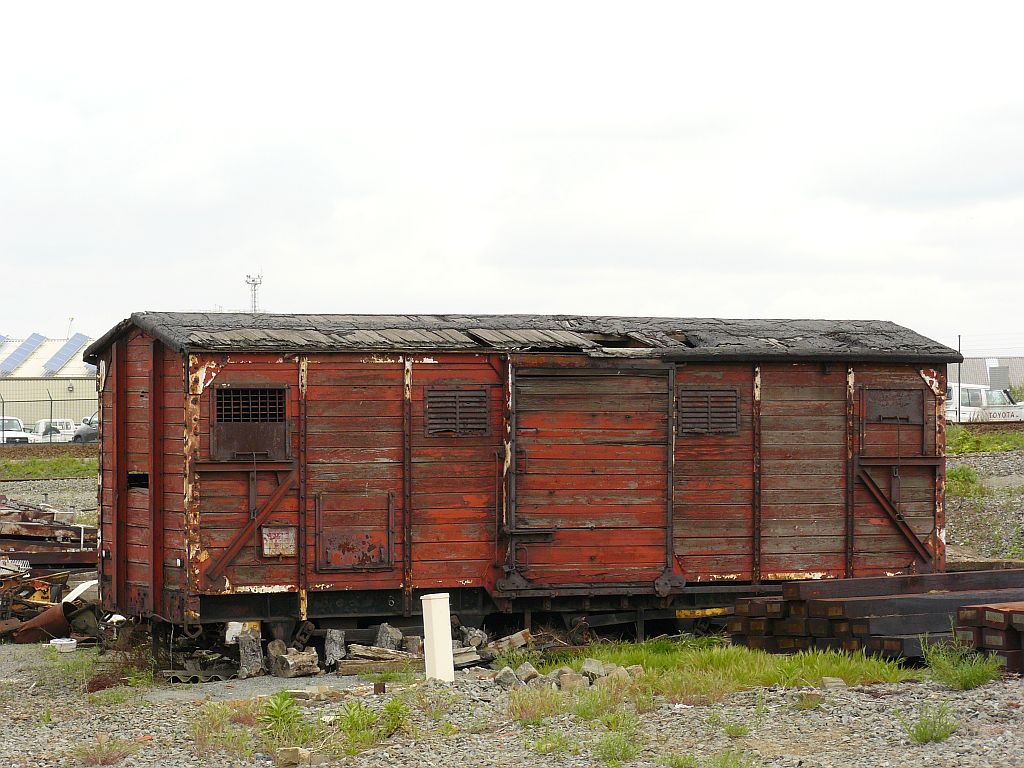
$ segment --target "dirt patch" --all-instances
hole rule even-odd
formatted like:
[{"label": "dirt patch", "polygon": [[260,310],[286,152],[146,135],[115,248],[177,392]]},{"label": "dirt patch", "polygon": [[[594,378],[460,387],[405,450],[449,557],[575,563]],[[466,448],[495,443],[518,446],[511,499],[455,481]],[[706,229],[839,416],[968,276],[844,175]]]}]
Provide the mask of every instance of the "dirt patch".
[{"label": "dirt patch", "polygon": [[78,458],[97,458],[99,454],[99,444],[94,442],[85,444],[67,443],[36,443],[24,445],[0,444],[0,459],[22,459],[59,457],[63,456]]}]

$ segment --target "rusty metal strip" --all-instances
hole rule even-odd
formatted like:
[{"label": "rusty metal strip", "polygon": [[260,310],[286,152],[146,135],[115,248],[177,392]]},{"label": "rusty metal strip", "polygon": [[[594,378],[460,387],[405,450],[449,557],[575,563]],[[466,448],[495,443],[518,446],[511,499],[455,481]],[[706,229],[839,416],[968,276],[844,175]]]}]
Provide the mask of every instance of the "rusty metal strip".
[{"label": "rusty metal strip", "polygon": [[946,465],[945,461],[946,451],[945,390],[945,373],[941,373],[942,380],[938,384],[935,394],[935,456],[936,460],[935,471],[935,525],[933,545],[935,568],[940,571],[945,569],[945,519],[944,502],[946,479]]},{"label": "rusty metal strip", "polygon": [[753,366],[752,427],[753,448],[752,453],[753,489],[752,508],[752,580],[754,584],[760,583],[761,577],[762,502],[762,491],[761,487],[762,471],[762,461],[761,374],[761,367],[758,363]]},{"label": "rusty metal strip", "polygon": [[205,578],[209,582],[219,577],[227,566],[241,550],[247,537],[264,522],[298,481],[299,470],[296,466],[277,487],[272,495],[264,504],[253,519],[248,522],[246,526],[237,532],[227,547],[218,558],[205,572]]},{"label": "rusty metal strip", "polygon": [[298,463],[299,481],[298,550],[298,579],[300,620],[304,622],[307,618],[308,553],[307,542],[307,518],[308,514],[307,503],[307,410],[308,358],[301,355],[298,360],[299,410],[299,450]]},{"label": "rusty metal strip", "polygon": [[113,419],[115,428],[114,451],[115,460],[114,473],[114,517],[111,529],[114,536],[112,552],[114,562],[113,577],[113,590],[116,597],[115,605],[124,607],[127,603],[127,479],[128,471],[127,458],[128,446],[127,423],[127,341],[123,336],[114,346],[114,374],[115,398]]},{"label": "rusty metal strip", "polygon": [[667,447],[666,482],[666,575],[670,575],[673,571],[674,559],[674,484],[676,421],[676,366],[669,366],[667,380]]},{"label": "rusty metal strip", "polygon": [[199,588],[199,557],[200,547],[199,524],[199,476],[196,466],[199,454],[200,403],[203,384],[198,355],[188,354],[185,383],[183,444],[184,462],[184,497],[183,502],[185,531],[186,563],[184,609],[186,621],[199,618],[197,592]]},{"label": "rusty metal strip", "polygon": [[859,469],[857,475],[871,494],[890,518],[900,532],[911,545],[920,557],[929,562],[933,562],[933,556],[915,534],[903,516],[896,508],[870,475],[863,469]]},{"label": "rusty metal strip", "polygon": [[154,339],[151,344],[151,365],[149,377],[149,423],[150,433],[149,502],[151,540],[152,544],[151,561],[151,588],[147,602],[147,610],[158,614],[162,613],[163,569],[164,553],[163,496],[163,477],[164,465],[162,441],[164,423],[163,416],[163,345]]},{"label": "rusty metal strip", "polygon": [[412,599],[413,582],[412,563],[412,533],[413,529],[412,488],[412,407],[413,359],[411,355],[405,355],[403,369],[403,407],[402,411],[403,425],[403,484],[402,488],[403,522],[403,571],[402,576],[403,598],[403,614],[410,617],[413,608]]},{"label": "rusty metal strip", "polygon": [[856,444],[855,371],[851,365],[847,368],[846,387],[846,435],[845,492],[845,578],[852,578],[854,573],[855,497],[855,480],[858,458]]}]

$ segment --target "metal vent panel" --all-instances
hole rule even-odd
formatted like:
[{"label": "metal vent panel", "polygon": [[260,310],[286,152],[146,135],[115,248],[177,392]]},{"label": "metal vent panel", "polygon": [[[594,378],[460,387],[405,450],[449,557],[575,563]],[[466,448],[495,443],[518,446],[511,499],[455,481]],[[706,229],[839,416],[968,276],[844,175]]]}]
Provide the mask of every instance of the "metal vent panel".
[{"label": "metal vent panel", "polygon": [[217,388],[217,421],[223,423],[276,423],[285,421],[285,390],[273,388]]},{"label": "metal vent panel", "polygon": [[484,436],[489,434],[489,394],[487,388],[450,388],[430,387],[425,391],[424,418],[424,430],[426,436]]},{"label": "metal vent panel", "polygon": [[735,434],[739,432],[740,421],[738,392],[734,389],[692,388],[681,388],[678,393],[678,430],[680,434],[703,435],[717,434],[722,435]]}]

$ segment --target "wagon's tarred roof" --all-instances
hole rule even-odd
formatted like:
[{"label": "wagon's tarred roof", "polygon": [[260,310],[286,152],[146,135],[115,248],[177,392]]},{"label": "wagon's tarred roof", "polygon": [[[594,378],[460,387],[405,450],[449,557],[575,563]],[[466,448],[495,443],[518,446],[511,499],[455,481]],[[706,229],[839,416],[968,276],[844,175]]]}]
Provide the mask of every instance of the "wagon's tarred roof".
[{"label": "wagon's tarred roof", "polygon": [[426,350],[571,351],[597,356],[656,357],[673,360],[763,360],[768,359],[885,361],[923,363],[955,362],[961,359],[957,351],[892,322],[867,320],[753,319],[618,317],[555,315],[361,315],[138,312],[113,328],[86,349],[85,359],[90,362],[116,338],[134,326],[176,350],[237,351],[291,351]]}]

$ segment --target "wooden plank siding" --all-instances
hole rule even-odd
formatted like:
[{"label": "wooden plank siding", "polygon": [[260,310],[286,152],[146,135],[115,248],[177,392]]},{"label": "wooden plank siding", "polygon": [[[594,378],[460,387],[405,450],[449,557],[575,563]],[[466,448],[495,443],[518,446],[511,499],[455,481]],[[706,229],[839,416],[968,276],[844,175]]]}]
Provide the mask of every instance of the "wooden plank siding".
[{"label": "wooden plank siding", "polygon": [[676,382],[678,387],[735,387],[739,398],[739,432],[734,435],[677,435],[675,442],[674,497],[674,552],[687,581],[750,581],[753,577],[753,509],[754,487],[753,452],[753,366],[746,364],[688,364],[677,367]]},{"label": "wooden plank siding", "polygon": [[[837,365],[776,363],[761,365],[762,505],[761,576],[766,580],[798,578],[809,574],[815,577],[842,577],[845,570],[845,541],[843,533],[845,520],[847,371],[845,366]],[[837,527],[840,535],[830,535]]]},{"label": "wooden plank siding", "polygon": [[[515,378],[516,527],[524,536],[515,540],[516,562],[523,576],[535,585],[654,582],[665,570],[668,491],[669,376],[666,370],[636,371],[565,375],[556,371],[537,372],[519,367]],[[530,530],[550,531],[550,539],[529,536]]]}]

